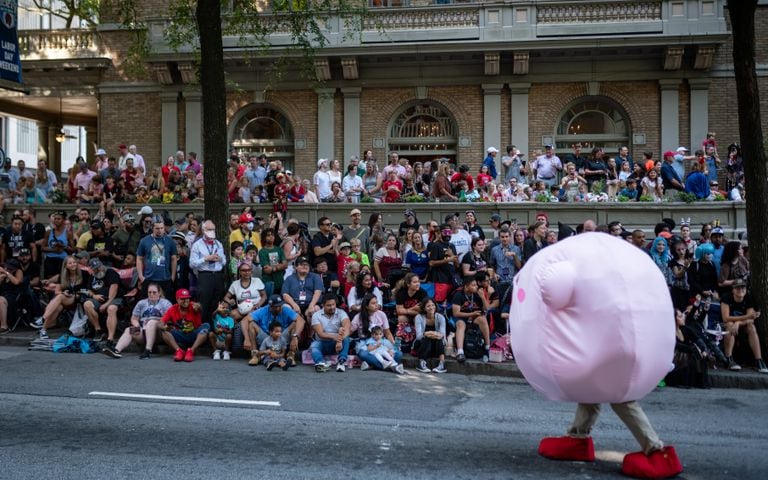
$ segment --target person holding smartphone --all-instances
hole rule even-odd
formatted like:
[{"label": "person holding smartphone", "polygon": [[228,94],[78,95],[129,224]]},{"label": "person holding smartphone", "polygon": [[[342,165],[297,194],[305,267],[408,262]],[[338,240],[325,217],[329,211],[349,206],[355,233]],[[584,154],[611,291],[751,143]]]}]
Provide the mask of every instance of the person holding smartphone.
[{"label": "person holding smartphone", "polygon": [[760,342],[755,325],[760,316],[760,311],[756,310],[753,298],[747,291],[746,281],[738,279],[733,282],[730,294],[724,295],[721,299],[721,314],[727,334],[724,339],[724,352],[729,361],[730,370],[741,370],[740,366],[732,361],[732,355],[736,338],[741,328],[746,329],[750,347],[755,359],[755,369],[760,373],[768,374],[768,368],[762,359]]}]

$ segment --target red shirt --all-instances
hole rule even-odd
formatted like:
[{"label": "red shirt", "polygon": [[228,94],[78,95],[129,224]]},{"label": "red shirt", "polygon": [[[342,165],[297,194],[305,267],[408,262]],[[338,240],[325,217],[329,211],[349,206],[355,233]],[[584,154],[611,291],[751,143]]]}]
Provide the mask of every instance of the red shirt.
[{"label": "red shirt", "polygon": [[[385,193],[384,198],[384,202],[389,203],[397,202],[398,201],[403,190],[403,184],[400,180],[396,180],[392,181],[386,180],[388,181],[383,182],[382,189]],[[399,191],[388,191],[389,186],[396,186]]]},{"label": "red shirt", "polygon": [[[490,175],[482,173],[477,174],[477,181],[479,186],[481,187],[491,182],[492,181],[492,177]],[[469,186],[469,181],[468,184]]]},{"label": "red shirt", "polygon": [[161,320],[164,323],[169,324],[175,324],[177,328],[186,333],[189,333],[201,325],[201,315],[200,311],[195,311],[192,307],[192,301],[187,311],[182,313],[178,304],[174,304],[171,308],[166,311]]},{"label": "red shirt", "polygon": [[171,170],[176,170],[174,171],[180,172],[180,170],[178,167],[174,166],[169,167],[168,165],[164,165],[161,169],[161,172],[165,182],[167,183],[168,181],[169,175]]},{"label": "red shirt", "polygon": [[279,183],[275,186],[274,191],[274,196],[277,198],[285,198],[287,195],[289,190],[289,186],[287,184],[283,183]]},{"label": "red shirt", "polygon": [[468,173],[464,178],[461,173],[457,172],[451,178],[451,183],[456,185],[462,180],[467,183],[467,191],[470,191],[474,189],[474,181],[473,177]]}]

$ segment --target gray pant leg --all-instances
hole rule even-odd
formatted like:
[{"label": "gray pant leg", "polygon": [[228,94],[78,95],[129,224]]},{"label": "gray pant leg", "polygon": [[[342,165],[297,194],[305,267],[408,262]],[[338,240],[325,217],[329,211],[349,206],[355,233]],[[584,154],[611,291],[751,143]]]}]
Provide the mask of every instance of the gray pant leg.
[{"label": "gray pant leg", "polygon": [[572,425],[567,432],[567,435],[574,437],[584,438],[589,436],[592,428],[597,420],[600,412],[600,404],[587,404],[579,403],[575,415]]},{"label": "gray pant leg", "polygon": [[635,401],[625,402],[627,403],[610,404],[616,414],[624,423],[632,433],[645,453],[648,454],[653,451],[662,449],[663,445],[653,427],[639,404]]}]

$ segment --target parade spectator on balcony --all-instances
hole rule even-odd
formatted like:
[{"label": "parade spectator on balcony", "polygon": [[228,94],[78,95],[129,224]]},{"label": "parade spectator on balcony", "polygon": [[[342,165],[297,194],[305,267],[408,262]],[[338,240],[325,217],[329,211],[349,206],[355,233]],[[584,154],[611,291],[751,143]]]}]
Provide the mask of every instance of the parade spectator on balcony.
[{"label": "parade spectator on balcony", "polygon": [[524,162],[522,158],[524,154],[517,149],[513,144],[506,147],[506,155],[502,156],[501,163],[507,169],[504,180],[507,184],[510,179],[514,178],[520,181],[524,178]]},{"label": "parade spectator on balcony", "polygon": [[188,160],[188,164],[184,171],[185,172],[191,170],[195,173],[195,175],[202,173],[202,164],[198,160],[198,156],[196,152],[189,152],[187,156]]},{"label": "parade spectator on balcony", "polygon": [[[488,174],[494,181],[497,177],[497,173],[495,161],[496,157],[498,154],[498,149],[492,146],[487,149],[487,155],[484,160],[482,165],[488,167]],[[477,183],[480,183],[479,178]]]},{"label": "parade spectator on balcony", "polygon": [[452,194],[452,188],[449,173],[450,165],[447,163],[441,163],[438,169],[436,177],[432,187],[432,195],[435,200],[444,202],[448,201],[453,202],[458,201],[458,198]]},{"label": "parade spectator on balcony", "polygon": [[[704,200],[709,198],[711,193],[708,183],[707,177],[704,172],[705,166],[703,157],[701,157],[701,162],[697,161],[691,163],[690,170],[685,180],[685,193],[694,194],[697,200]],[[698,151],[697,154],[701,152],[702,151]]]},{"label": "parade spectator on balcony", "polygon": [[364,188],[364,192],[363,196],[371,198],[378,202],[380,201],[382,184],[383,183],[382,176],[376,172],[376,164],[370,161],[366,166],[366,171],[362,178]]},{"label": "parade spectator on balcony", "polygon": [[603,149],[599,147],[594,147],[590,156],[585,165],[584,176],[586,178],[588,189],[591,190],[593,183],[606,180],[607,174],[607,166],[603,156]]},{"label": "parade spectator on balcony", "polygon": [[109,157],[107,161],[107,167],[101,170],[99,174],[102,180],[102,183],[107,184],[107,178],[112,178],[116,180],[120,178],[121,172],[117,165],[117,160],[113,157]]},{"label": "parade spectator on balcony", "polygon": [[424,168],[422,162],[415,162],[413,166],[412,176],[414,191],[415,193],[424,197],[429,197],[431,179],[427,177],[425,180],[425,173]]},{"label": "parade spectator on balcony", "polygon": [[120,144],[118,147],[119,154],[118,163],[118,168],[123,171],[127,166],[127,160],[129,159],[134,160],[134,155],[128,151],[128,147],[124,144]]},{"label": "parade spectator on balcony", "polygon": [[472,191],[475,187],[475,183],[473,178],[469,172],[469,167],[466,165],[461,165],[458,172],[453,174],[451,178],[451,184],[454,191],[457,192],[459,189],[459,185],[463,180],[466,184],[466,191]]},{"label": "parade spectator on balcony", "polygon": [[84,161],[77,163],[77,175],[75,176],[74,185],[77,190],[83,192],[88,192],[89,190],[92,179],[96,176],[96,173],[90,170],[87,165]]},{"label": "parade spectator on balcony", "polygon": [[[654,202],[659,202],[663,199],[664,191],[662,184],[662,180],[658,179],[658,175],[655,169],[651,169],[648,173],[648,175],[641,180],[642,192],[641,196],[652,198]],[[672,171],[673,175],[674,171]]]},{"label": "parade spectator on balcony", "polygon": [[351,164],[347,168],[347,174],[344,178],[342,184],[342,191],[351,203],[359,203],[362,194],[365,189],[362,178],[358,174],[358,169],[357,165]]},{"label": "parade spectator on balcony", "polygon": [[134,193],[136,179],[138,175],[138,170],[134,166],[134,159],[130,156],[125,163],[125,168],[121,172],[121,177],[124,181],[124,185],[125,193],[130,194]]},{"label": "parade spectator on balcony", "polygon": [[560,187],[565,191],[565,197],[568,202],[573,202],[578,194],[579,192],[579,186],[583,184],[587,185],[587,180],[577,173],[577,166],[573,163],[569,162],[565,166],[566,173],[562,180]]},{"label": "parade spectator on balcony", "polygon": [[544,182],[547,187],[554,185],[557,181],[557,173],[563,169],[561,161],[554,153],[554,149],[552,145],[545,145],[545,154],[537,157],[536,158],[531,168],[535,179]]},{"label": "parade spectator on balcony", "polygon": [[690,151],[688,148],[680,146],[675,151],[673,167],[678,174],[681,179],[685,178],[685,165],[696,159],[696,157],[690,155]]},{"label": "parade spectator on balcony", "polygon": [[[161,167],[162,178],[166,185],[169,181],[170,175],[172,171],[180,172],[179,168],[175,164],[175,157],[171,155],[171,156],[167,157],[165,164]],[[157,189],[161,191],[163,189]]]},{"label": "parade spectator on balcony", "polygon": [[332,182],[328,170],[328,160],[320,158],[317,163],[318,169],[314,175],[313,180],[318,198],[322,201],[326,201],[327,197],[330,196]]},{"label": "parade spectator on balcony", "polygon": [[389,179],[389,172],[394,170],[398,178],[403,178],[407,175],[407,171],[404,167],[399,164],[399,157],[398,153],[394,152],[390,152],[388,161],[388,165],[383,168],[381,173],[384,179]]},{"label": "parade spectator on balcony", "polygon": [[727,180],[726,185],[726,190],[730,191],[733,188],[740,184],[744,181],[744,161],[741,154],[741,146],[735,143],[728,146],[728,157],[726,161]]}]

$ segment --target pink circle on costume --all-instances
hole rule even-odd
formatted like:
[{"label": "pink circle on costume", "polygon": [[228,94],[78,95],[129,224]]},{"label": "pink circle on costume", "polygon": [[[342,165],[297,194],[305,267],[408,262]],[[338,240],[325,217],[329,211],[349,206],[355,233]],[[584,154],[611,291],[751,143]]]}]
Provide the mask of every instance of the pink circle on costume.
[{"label": "pink circle on costume", "polygon": [[524,302],[524,301],[526,297],[525,289],[521,288],[519,288],[517,294],[517,298],[519,302]]}]

